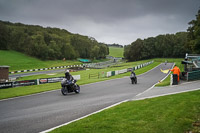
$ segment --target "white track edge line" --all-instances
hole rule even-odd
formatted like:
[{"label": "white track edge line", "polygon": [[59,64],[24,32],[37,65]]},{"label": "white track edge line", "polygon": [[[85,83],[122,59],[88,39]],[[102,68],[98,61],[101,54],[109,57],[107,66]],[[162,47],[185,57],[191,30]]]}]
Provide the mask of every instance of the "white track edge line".
[{"label": "white track edge line", "polygon": [[89,114],[81,117],[68,122],[57,126],[46,130],[39,133],[46,133],[58,128],[69,124],[73,122],[77,121],[90,116],[94,114],[96,114],[110,108],[118,105],[125,102],[129,101],[130,100],[126,100],[119,102],[104,108]]}]

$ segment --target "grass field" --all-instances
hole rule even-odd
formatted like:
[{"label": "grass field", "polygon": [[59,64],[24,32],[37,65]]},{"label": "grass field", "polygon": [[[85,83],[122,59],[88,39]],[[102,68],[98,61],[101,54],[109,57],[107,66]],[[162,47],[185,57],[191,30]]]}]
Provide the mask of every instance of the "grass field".
[{"label": "grass field", "polygon": [[184,133],[192,131],[192,133],[196,133],[200,132],[200,127],[192,127],[192,123],[199,121],[200,117],[200,91],[195,91],[179,94],[155,98],[138,101],[132,101],[124,103],[88,117],[72,123],[52,131],[51,133],[110,133]]},{"label": "grass field", "polygon": [[115,57],[125,57],[123,56],[124,48],[122,48],[110,46],[109,49],[109,55]]},{"label": "grass field", "polygon": [[0,50],[0,65],[5,65],[10,66],[9,71],[21,70],[34,69],[49,67],[62,66],[66,65],[82,64],[81,62],[77,61],[66,60],[66,61],[59,60],[53,61],[42,61],[36,58],[31,57],[15,51]]}]

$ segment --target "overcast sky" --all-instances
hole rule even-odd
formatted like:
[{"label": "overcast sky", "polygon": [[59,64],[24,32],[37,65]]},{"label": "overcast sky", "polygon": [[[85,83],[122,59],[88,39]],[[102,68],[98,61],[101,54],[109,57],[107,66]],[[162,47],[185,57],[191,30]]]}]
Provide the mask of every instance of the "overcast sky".
[{"label": "overcast sky", "polygon": [[46,27],[55,27],[65,29],[72,33],[76,33],[87,36],[94,37],[98,42],[102,42],[110,44],[115,43],[119,44],[124,45],[130,44],[138,38],[142,39],[156,36],[160,34],[175,33],[181,31],[186,31],[189,25],[188,24],[191,20],[195,19],[195,16],[200,8],[200,0],[0,0],[0,20],[14,22],[18,22],[26,24],[40,25]]}]

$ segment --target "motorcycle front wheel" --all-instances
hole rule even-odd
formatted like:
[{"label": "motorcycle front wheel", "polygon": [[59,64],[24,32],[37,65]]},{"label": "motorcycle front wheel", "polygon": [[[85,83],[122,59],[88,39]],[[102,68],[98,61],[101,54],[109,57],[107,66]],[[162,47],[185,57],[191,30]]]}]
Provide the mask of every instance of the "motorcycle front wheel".
[{"label": "motorcycle front wheel", "polygon": [[67,95],[68,94],[68,90],[67,87],[62,87],[61,92],[63,95]]},{"label": "motorcycle front wheel", "polygon": [[80,86],[78,85],[76,85],[75,93],[80,93]]}]

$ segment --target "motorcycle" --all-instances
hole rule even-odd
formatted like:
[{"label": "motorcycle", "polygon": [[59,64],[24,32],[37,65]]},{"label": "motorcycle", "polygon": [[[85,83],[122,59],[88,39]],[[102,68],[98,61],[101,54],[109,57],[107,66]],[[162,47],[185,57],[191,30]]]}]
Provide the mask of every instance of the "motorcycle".
[{"label": "motorcycle", "polygon": [[76,80],[70,81],[72,80],[68,80],[65,78],[61,81],[61,85],[62,89],[61,87],[61,92],[63,95],[67,95],[67,94],[72,92],[79,93],[80,91],[80,86],[76,84],[77,81]]},{"label": "motorcycle", "polygon": [[134,83],[137,84],[137,77],[135,76],[130,76],[131,82],[133,85]]}]

